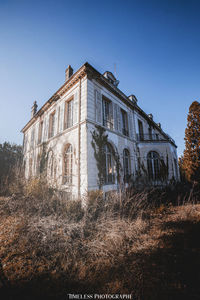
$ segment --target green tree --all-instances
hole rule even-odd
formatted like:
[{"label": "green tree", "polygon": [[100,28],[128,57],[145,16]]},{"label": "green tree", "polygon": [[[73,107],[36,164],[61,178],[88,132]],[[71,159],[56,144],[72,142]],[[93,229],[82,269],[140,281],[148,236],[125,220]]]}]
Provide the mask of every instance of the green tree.
[{"label": "green tree", "polygon": [[194,101],[191,105],[189,109],[189,111],[187,119],[187,127],[185,130],[185,148],[182,161],[182,168],[185,174],[186,178],[190,181],[200,181],[200,103],[196,101]]}]

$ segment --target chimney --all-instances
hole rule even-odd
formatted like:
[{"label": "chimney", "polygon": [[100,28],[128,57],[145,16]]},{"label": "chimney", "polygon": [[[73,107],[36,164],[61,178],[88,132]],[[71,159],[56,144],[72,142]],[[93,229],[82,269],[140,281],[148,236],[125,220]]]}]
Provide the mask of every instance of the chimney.
[{"label": "chimney", "polygon": [[36,101],[34,101],[31,111],[31,118],[36,114],[37,110],[37,108],[38,106]]},{"label": "chimney", "polygon": [[69,80],[69,79],[73,74],[73,70],[70,64],[65,71],[65,82]]}]

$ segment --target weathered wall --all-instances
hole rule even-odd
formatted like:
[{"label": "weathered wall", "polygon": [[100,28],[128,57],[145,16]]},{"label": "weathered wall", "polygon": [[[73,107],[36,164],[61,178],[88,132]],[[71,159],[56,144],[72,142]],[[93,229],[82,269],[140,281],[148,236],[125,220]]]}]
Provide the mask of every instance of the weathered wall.
[{"label": "weathered wall", "polygon": [[[33,162],[32,167],[32,175],[37,177],[37,160],[42,151],[44,142],[46,144],[45,148],[48,155],[47,164],[47,177],[50,184],[68,192],[72,192],[75,198],[78,193],[78,138],[78,121],[71,127],[64,130],[64,117],[65,101],[75,95],[77,101],[79,100],[80,84],[78,83],[68,91],[56,102],[38,118],[34,124],[29,128],[25,134],[25,140],[24,159],[26,163],[25,172],[26,178],[29,178],[30,171],[29,166],[29,162],[31,158]],[[83,78],[81,85],[81,112],[80,135],[80,153],[81,167],[80,182],[81,194],[87,190],[87,162],[86,157],[87,151],[86,142],[87,144],[86,131],[86,125],[84,121],[86,118],[87,83],[86,78]],[[67,144],[71,144],[73,147],[73,176],[72,185],[63,184],[62,180],[63,170],[63,155],[64,149]],[[52,138],[48,138],[49,124],[49,116],[55,110],[55,134]],[[39,125],[42,120],[44,125],[43,124],[42,140],[39,145],[38,142]],[[35,131],[33,145],[31,142],[31,134],[33,130]],[[49,161],[53,160],[53,175]],[[75,109],[78,116],[78,108]]]},{"label": "weathered wall", "polygon": [[[123,167],[123,152],[125,148],[129,150],[130,154],[131,168],[131,173],[135,179],[138,168],[138,163],[137,159],[139,155],[147,169],[147,154],[151,151],[156,151],[165,161],[168,155],[169,169],[169,179],[176,176],[174,163],[174,159],[178,162],[176,149],[170,142],[158,141],[138,142],[137,137],[139,132],[138,125],[138,118],[143,122],[144,134],[148,134],[149,123],[138,111],[132,110],[112,93],[94,80],[90,80],[85,76],[81,81],[81,90],[79,82],[75,85],[45,111],[25,133],[24,149],[25,171],[26,178],[29,178],[30,170],[30,159],[32,159],[32,176],[38,176],[38,159],[41,153],[44,142],[48,153],[47,170],[47,176],[49,183],[56,187],[67,192],[71,192],[75,198],[78,194],[78,163],[79,127],[80,125],[80,191],[82,196],[89,190],[93,190],[98,189],[98,172],[94,155],[94,151],[91,144],[92,138],[92,131],[95,130],[95,124],[103,126],[102,121],[102,111],[99,111],[101,118],[97,119],[96,90],[100,98],[104,96],[113,102],[113,130],[106,128],[106,134],[108,134],[108,140],[113,147],[119,152],[122,169]],[[63,155],[64,149],[67,144],[73,145],[73,180],[71,185],[67,184],[63,184]],[[74,123],[72,127],[64,130],[64,117],[65,101],[73,96],[76,101],[76,106],[74,106]],[[118,119],[120,108],[127,112],[128,120],[129,136],[125,136],[120,129],[120,124]],[[55,135],[51,138],[48,137],[49,127],[49,115],[55,111]],[[42,142],[38,144],[39,125],[42,120],[44,124],[42,135]],[[104,185],[103,189],[105,192],[110,190],[117,189],[117,182],[114,184],[108,185]],[[79,96],[81,99],[80,123],[78,124],[78,111]],[[156,133],[162,138],[162,132],[153,127],[152,135]],[[102,105],[98,106],[101,110]],[[34,129],[34,138],[32,133]]]}]

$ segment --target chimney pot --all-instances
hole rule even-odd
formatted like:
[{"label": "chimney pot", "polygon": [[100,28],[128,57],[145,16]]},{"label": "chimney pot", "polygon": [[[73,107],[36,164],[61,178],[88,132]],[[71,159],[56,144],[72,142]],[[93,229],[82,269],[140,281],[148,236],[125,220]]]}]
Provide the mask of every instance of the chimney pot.
[{"label": "chimney pot", "polygon": [[65,82],[69,80],[69,79],[73,74],[73,70],[70,64],[65,71]]}]

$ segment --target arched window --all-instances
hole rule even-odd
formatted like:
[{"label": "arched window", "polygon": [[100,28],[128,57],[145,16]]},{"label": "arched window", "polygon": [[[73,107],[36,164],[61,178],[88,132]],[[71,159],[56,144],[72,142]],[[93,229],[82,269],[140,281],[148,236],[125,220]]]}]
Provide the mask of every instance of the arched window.
[{"label": "arched window", "polygon": [[152,181],[156,181],[160,179],[160,158],[158,153],[153,151],[152,151],[148,153],[147,158],[148,174],[150,180]]},{"label": "arched window", "polygon": [[123,154],[123,159],[124,175],[124,181],[126,184],[129,180],[130,172],[131,171],[130,168],[130,154],[128,149],[124,149]]},{"label": "arched window", "polygon": [[104,148],[105,154],[105,165],[104,182],[106,184],[110,184],[115,183],[114,165],[113,150],[111,145],[110,144],[106,144]]},{"label": "arched window", "polygon": [[63,183],[67,183],[71,184],[72,182],[73,165],[73,149],[71,143],[70,146],[69,144],[65,150],[64,155],[64,168]]}]

